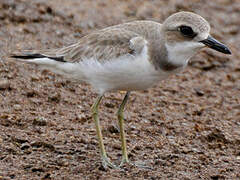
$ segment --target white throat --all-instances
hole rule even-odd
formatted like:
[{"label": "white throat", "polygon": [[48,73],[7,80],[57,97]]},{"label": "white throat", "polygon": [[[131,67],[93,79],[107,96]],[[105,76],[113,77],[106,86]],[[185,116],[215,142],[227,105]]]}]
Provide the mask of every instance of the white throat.
[{"label": "white throat", "polygon": [[195,55],[200,48],[204,47],[205,46],[197,42],[182,42],[180,43],[170,44],[166,44],[166,48],[168,52],[168,57],[169,61],[173,63],[174,64],[182,66],[186,66],[190,58]]}]

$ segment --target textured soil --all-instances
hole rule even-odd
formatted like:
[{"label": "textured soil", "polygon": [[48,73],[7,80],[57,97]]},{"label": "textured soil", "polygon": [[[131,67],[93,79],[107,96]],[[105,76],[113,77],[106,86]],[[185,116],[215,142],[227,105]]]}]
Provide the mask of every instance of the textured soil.
[{"label": "textured soil", "polygon": [[[240,179],[240,0],[220,0],[216,1],[200,0],[191,1],[185,0],[153,1],[133,0],[80,0],[0,0],[0,179],[190,179]],[[135,20],[149,19],[161,22],[172,13],[183,10],[198,13],[209,21],[212,28],[211,33],[214,37],[228,45],[232,51],[232,56],[227,56],[209,49],[203,49],[199,54],[192,58],[191,62],[184,72],[170,77],[169,79],[146,91],[133,92],[125,111],[127,142],[130,160],[139,163],[143,163],[152,169],[144,169],[126,165],[122,170],[104,169],[101,164],[94,123],[91,118],[90,107],[93,103],[96,96],[89,85],[72,83],[62,77],[48,71],[41,71],[35,66],[19,63],[8,58],[9,53],[23,49],[44,49],[61,47],[76,42],[84,35],[97,29],[124,22]],[[104,141],[109,155],[114,163],[120,163],[121,157],[119,134],[117,123],[116,112],[123,96],[123,92],[107,93],[100,107],[101,124],[103,129]]]}]

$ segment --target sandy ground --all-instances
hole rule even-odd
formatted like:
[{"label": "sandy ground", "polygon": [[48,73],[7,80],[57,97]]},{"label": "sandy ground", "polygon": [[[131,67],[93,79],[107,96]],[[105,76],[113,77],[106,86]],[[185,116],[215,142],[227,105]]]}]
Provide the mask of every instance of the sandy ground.
[{"label": "sandy ground", "polygon": [[[153,179],[214,179],[240,179],[240,46],[240,0],[221,0],[217,1],[197,0],[192,1],[176,0],[162,1],[154,0],[150,1],[136,0],[50,0],[0,0],[0,172],[0,179]],[[91,118],[90,108],[96,96],[89,85],[72,83],[48,71],[40,71],[37,67],[16,62],[8,58],[9,53],[22,49],[43,49],[61,47],[76,42],[80,38],[93,30],[128,21],[148,19],[161,22],[172,13],[183,10],[197,12],[209,21],[212,27],[212,35],[229,46],[233,53],[230,57],[208,49],[203,50],[191,60],[189,67],[183,72],[164,81],[149,90],[132,93],[126,111],[126,124],[127,142],[130,160],[134,162],[144,163],[153,169],[140,169],[133,166],[126,166],[121,170],[103,169],[100,159],[94,124]],[[121,154],[119,136],[119,132],[117,128],[116,110],[123,97],[122,93],[108,93],[101,104],[100,112],[105,144],[110,157],[116,163],[120,162]]]}]

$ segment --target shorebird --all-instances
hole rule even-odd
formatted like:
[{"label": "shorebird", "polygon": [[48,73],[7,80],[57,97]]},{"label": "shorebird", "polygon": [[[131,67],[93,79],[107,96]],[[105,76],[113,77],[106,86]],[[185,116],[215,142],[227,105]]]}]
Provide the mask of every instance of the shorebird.
[{"label": "shorebird", "polygon": [[[178,12],[168,17],[162,24],[152,21],[134,21],[105,28],[92,33],[81,38],[78,43],[65,47],[53,50],[41,51],[35,51],[19,54],[13,54],[12,58],[18,58],[25,62],[38,65],[43,68],[50,70],[72,80],[80,82],[87,82],[95,89],[98,94],[95,102],[91,107],[93,119],[96,126],[96,130],[100,148],[100,152],[103,166],[115,168],[120,167],[125,163],[129,163],[127,152],[126,141],[124,131],[124,121],[123,110],[131,91],[147,89],[170,75],[181,71],[188,63],[189,59],[197,53],[202,48],[206,46],[225,54],[231,54],[229,48],[215,39],[209,34],[210,30],[210,25],[204,18],[196,14],[189,12]],[[117,113],[119,125],[122,151],[122,159],[119,166],[114,165],[107,156],[103,142],[98,113],[98,108],[104,94],[111,91],[126,91],[126,94],[119,108]]]}]

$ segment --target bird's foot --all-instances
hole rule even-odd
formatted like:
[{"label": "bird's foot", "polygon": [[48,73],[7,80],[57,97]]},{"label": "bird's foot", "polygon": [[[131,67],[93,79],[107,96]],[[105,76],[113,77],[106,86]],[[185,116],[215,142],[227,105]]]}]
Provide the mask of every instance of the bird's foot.
[{"label": "bird's foot", "polygon": [[104,169],[108,169],[109,168],[114,169],[118,169],[119,167],[115,165],[110,161],[108,157],[102,156],[102,165]]},{"label": "bird's foot", "polygon": [[131,162],[127,159],[124,158],[124,160],[123,158],[119,166],[117,167],[121,168],[125,165],[127,164],[131,166],[133,166],[139,168],[146,169],[150,169],[151,171],[152,168],[148,166],[147,166],[143,163],[135,163]]},{"label": "bird's foot", "polygon": [[128,159],[124,158],[123,158],[119,166],[117,167],[121,168],[124,164],[130,164],[131,166],[131,164]]}]

